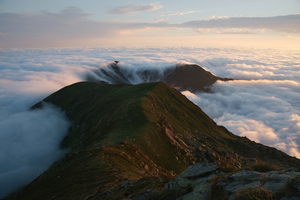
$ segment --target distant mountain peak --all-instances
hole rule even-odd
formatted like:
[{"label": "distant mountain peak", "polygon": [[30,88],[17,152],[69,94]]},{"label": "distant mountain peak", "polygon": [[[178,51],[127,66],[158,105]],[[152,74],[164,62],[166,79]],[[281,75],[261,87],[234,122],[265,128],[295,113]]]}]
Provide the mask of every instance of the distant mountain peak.
[{"label": "distant mountain peak", "polygon": [[198,91],[209,91],[209,87],[213,85],[217,80],[226,81],[232,80],[234,79],[223,78],[216,76],[203,68],[199,65],[195,64],[182,62],[172,67],[171,66],[159,68],[143,67],[133,69],[128,67],[124,65],[119,65],[119,60],[111,63],[106,66],[93,71],[87,75],[86,80],[96,82],[103,84],[132,84],[162,81],[175,88],[179,90],[189,90],[193,92]]}]

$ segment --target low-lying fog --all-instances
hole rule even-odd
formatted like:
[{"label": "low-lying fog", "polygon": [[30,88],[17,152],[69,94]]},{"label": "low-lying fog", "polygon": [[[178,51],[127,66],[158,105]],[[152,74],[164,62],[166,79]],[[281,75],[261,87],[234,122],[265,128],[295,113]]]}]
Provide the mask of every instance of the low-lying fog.
[{"label": "low-lying fog", "polygon": [[277,148],[293,156],[300,157],[300,51],[294,51],[267,49],[201,48],[180,48],[93,48],[70,49],[0,49],[0,190],[0,198],[5,196],[32,180],[45,170],[64,153],[59,147],[60,142],[65,135],[70,124],[61,110],[47,104],[43,110],[30,111],[30,107],[55,91],[67,85],[86,79],[86,75],[95,69],[106,66],[109,62],[117,60],[129,73],[141,68],[148,69],[162,69],[174,66],[180,62],[196,63],[218,76],[236,79],[235,81],[225,82],[218,82],[212,87],[213,93],[192,93],[188,91],[182,92],[219,124],[223,125],[235,134],[248,137],[252,140]]}]

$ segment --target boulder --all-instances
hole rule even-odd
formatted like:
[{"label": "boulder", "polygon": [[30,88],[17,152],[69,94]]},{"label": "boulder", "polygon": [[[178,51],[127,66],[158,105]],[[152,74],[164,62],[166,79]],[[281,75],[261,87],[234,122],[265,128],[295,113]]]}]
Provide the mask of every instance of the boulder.
[{"label": "boulder", "polygon": [[242,183],[244,182],[233,182],[230,184],[229,184],[225,187],[223,188],[230,193],[234,193],[238,191],[238,190],[245,189],[249,187],[253,187],[260,186],[261,184],[259,180],[256,180],[256,181],[245,184]]},{"label": "boulder", "polygon": [[[184,171],[174,180],[170,182],[165,185],[165,189],[170,190],[175,190],[179,188],[190,188],[193,190],[177,199],[187,200],[194,199],[204,200],[208,199],[210,192],[214,192],[211,189],[217,185],[219,189],[223,190],[229,199],[234,199],[237,191],[251,187],[262,187],[273,192],[275,194],[280,189],[285,187],[288,181],[294,178],[300,177],[300,172],[298,172],[294,169],[289,169],[278,171],[272,171],[263,173],[255,171],[243,170],[226,175],[222,172],[217,171],[218,167],[216,165],[209,163],[197,163],[190,166]],[[299,197],[295,197],[291,198],[281,198],[281,200],[291,200],[300,199]],[[294,182],[294,187],[298,189],[299,185]],[[213,183],[215,186],[212,186]]]},{"label": "boulder", "polygon": [[201,162],[190,166],[177,177],[179,177],[187,179],[191,179],[196,178],[200,176],[208,174],[218,169],[218,166],[215,165],[211,163],[205,163]]},{"label": "boulder", "polygon": [[187,200],[193,200],[197,199],[200,200],[204,200],[208,199],[208,193],[210,185],[208,182],[204,182],[200,183],[195,186],[193,191],[185,195],[178,199]]},{"label": "boulder", "polygon": [[253,171],[243,170],[238,172],[228,177],[232,177],[235,181],[239,181],[247,179],[248,180],[256,180],[257,178],[261,178],[265,176],[265,174],[264,173]]},{"label": "boulder", "polygon": [[274,194],[276,191],[277,190],[284,187],[286,182],[287,181],[279,181],[271,180],[273,181],[269,181],[264,184],[263,183],[263,187],[267,189],[272,191]]},{"label": "boulder", "polygon": [[195,164],[190,166],[184,171],[179,175],[177,177],[175,180],[170,182],[165,185],[165,189],[173,190],[178,186],[185,188],[191,186],[195,187],[200,184],[201,185],[203,185],[209,179],[216,175],[210,174],[219,168],[215,165],[210,163],[197,163]]}]

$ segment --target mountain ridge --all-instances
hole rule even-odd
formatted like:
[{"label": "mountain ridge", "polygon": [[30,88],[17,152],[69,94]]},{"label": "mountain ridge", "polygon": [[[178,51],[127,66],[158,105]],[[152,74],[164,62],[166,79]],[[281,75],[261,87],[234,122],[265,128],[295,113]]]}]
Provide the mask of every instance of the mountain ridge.
[{"label": "mountain ridge", "polygon": [[[178,91],[162,82],[146,83],[135,85],[122,84],[112,85],[104,85],[91,82],[79,82],[63,88],[44,99],[43,102],[51,103],[61,108],[72,122],[69,132],[62,142],[62,147],[69,149],[69,152],[30,184],[14,194],[15,199],[77,199],[121,199],[129,196],[133,198],[146,191],[150,188],[157,189],[164,188],[165,184],[172,180],[190,165],[200,162],[213,163],[225,172],[234,171],[267,165],[273,169],[280,169],[300,166],[300,160],[287,155],[279,150],[251,141],[245,137],[240,137],[233,134],[224,127],[218,125],[199,108]],[[42,108],[43,103],[39,102],[32,109]],[[10,195],[7,199],[12,199]]]}]

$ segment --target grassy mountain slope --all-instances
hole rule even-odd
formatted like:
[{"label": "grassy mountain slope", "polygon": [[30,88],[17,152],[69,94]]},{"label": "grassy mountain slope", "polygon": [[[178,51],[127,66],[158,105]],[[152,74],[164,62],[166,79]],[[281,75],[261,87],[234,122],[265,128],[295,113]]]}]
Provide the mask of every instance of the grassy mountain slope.
[{"label": "grassy mountain slope", "polygon": [[[212,162],[218,165],[224,170],[237,170],[243,168],[257,167],[271,164],[273,168],[298,167],[300,163],[298,159],[291,157],[280,151],[251,141],[245,137],[238,137],[229,132],[226,128],[219,126],[195,105],[179,92],[162,82],[133,85],[120,84],[116,85],[103,85],[91,82],[81,82],[66,87],[54,93],[43,100],[62,108],[72,122],[69,132],[61,144],[63,148],[69,149],[69,153],[63,158],[54,164],[30,184],[6,199],[118,199],[129,197],[134,197],[150,188],[162,188],[165,183],[174,178],[191,164],[198,162]],[[43,103],[39,102],[34,108],[41,108]]]}]

